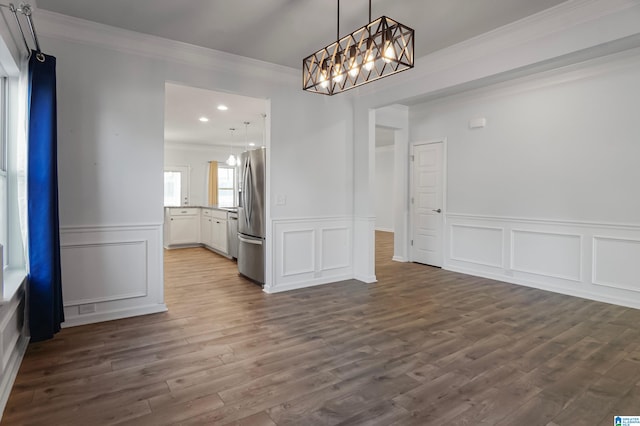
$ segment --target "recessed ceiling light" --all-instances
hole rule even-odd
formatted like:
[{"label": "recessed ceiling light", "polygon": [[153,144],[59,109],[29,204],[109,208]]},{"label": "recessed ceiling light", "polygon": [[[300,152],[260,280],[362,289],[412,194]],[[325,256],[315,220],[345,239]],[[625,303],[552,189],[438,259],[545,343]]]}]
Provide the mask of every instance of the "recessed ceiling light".
[{"label": "recessed ceiling light", "polygon": [[204,117],[200,117],[199,120],[199,121],[204,122],[208,122],[209,120],[208,118],[203,116]]},{"label": "recessed ceiling light", "polygon": [[222,105],[218,105],[217,109],[221,111],[225,111],[229,109],[228,108],[226,105],[220,104]]},{"label": "recessed ceiling light", "polygon": [[255,143],[251,142],[250,144],[249,142],[249,146],[253,146],[251,147],[255,146]]}]

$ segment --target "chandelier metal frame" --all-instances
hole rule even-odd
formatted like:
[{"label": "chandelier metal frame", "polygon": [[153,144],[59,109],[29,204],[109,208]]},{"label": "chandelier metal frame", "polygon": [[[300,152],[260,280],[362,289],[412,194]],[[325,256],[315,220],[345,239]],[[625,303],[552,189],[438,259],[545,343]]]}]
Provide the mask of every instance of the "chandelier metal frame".
[{"label": "chandelier metal frame", "polygon": [[328,95],[333,95],[394,74],[410,69],[414,67],[414,29],[385,16],[371,22],[371,0],[369,0],[369,24],[364,26],[341,38],[339,32],[340,1],[338,0],[337,18],[337,40],[331,44],[306,57],[303,61],[303,90]]}]

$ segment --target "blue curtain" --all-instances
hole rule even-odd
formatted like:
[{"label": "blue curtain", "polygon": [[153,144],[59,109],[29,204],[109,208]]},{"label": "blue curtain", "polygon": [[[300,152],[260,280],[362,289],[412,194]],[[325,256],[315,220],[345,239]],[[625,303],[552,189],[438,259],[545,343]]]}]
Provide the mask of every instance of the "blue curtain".
[{"label": "blue curtain", "polygon": [[59,330],[64,318],[62,299],[60,253],[57,170],[57,119],[56,96],[56,58],[33,51],[29,63],[29,125],[27,168],[28,259],[29,263],[28,292],[28,306],[31,341],[39,341],[52,338]]}]

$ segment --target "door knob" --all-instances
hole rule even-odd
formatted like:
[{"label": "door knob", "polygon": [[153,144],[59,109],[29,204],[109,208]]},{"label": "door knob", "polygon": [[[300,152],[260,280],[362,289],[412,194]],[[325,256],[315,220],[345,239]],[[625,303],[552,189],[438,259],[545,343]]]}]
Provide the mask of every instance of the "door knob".
[{"label": "door knob", "polygon": [[432,211],[437,213],[441,213],[442,210],[440,208],[436,209],[432,210]]}]

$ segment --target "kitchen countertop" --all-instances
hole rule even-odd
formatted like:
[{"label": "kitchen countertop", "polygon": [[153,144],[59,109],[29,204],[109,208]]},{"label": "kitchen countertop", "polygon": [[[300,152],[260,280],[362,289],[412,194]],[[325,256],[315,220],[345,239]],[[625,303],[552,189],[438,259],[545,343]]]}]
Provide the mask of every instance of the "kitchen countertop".
[{"label": "kitchen countertop", "polygon": [[237,212],[237,207],[220,207],[213,205],[202,206],[198,205],[188,205],[186,206],[165,206],[165,208],[196,208],[209,209],[225,211],[230,212]]}]

